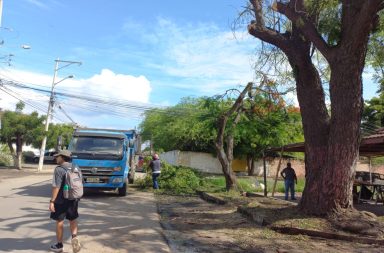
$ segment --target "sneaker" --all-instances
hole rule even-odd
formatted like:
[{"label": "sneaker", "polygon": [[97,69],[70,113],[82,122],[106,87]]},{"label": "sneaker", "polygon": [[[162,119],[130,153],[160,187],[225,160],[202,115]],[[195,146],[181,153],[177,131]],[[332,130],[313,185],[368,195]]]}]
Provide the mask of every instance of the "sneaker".
[{"label": "sneaker", "polygon": [[79,240],[77,236],[73,238],[72,238],[71,242],[73,250],[74,253],[76,253],[80,251],[81,249],[81,245]]},{"label": "sneaker", "polygon": [[57,243],[55,244],[50,246],[50,250],[54,252],[63,252],[63,245],[59,243]]},{"label": "sneaker", "polygon": [[292,198],[291,200],[298,200],[296,198]]}]

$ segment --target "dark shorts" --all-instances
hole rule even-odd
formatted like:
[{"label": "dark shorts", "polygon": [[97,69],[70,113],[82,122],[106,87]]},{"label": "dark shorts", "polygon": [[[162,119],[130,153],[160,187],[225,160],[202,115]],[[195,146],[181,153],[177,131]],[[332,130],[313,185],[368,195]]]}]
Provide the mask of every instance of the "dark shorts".
[{"label": "dark shorts", "polygon": [[58,204],[56,203],[54,204],[55,208],[55,212],[51,212],[50,217],[52,219],[58,221],[63,221],[65,218],[69,220],[74,220],[78,218],[79,217],[78,212],[78,201],[76,200],[66,200],[62,203]]}]

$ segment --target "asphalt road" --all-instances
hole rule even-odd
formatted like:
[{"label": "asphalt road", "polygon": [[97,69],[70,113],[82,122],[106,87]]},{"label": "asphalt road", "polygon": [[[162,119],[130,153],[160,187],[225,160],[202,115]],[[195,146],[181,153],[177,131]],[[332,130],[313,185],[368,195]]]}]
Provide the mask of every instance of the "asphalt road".
[{"label": "asphalt road", "polygon": [[[164,239],[153,194],[129,189],[128,196],[119,198],[116,193],[110,192],[93,193],[86,195],[79,203],[79,237],[83,245],[81,252],[103,253],[116,252],[157,252],[170,252],[169,248]],[[0,252],[48,252],[51,244],[55,243],[55,222],[49,219],[49,213],[48,209],[51,187],[51,174],[46,169],[44,173],[28,172],[17,172],[0,168]],[[72,252],[70,244],[69,222],[65,222],[64,252]]]}]

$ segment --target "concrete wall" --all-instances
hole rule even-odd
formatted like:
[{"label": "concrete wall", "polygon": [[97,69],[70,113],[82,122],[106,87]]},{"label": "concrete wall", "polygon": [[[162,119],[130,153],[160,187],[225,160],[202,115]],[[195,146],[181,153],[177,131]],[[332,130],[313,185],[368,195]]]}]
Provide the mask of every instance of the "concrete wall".
[{"label": "concrete wall", "polygon": [[214,157],[210,154],[205,153],[193,152],[174,150],[176,151],[171,151],[160,154],[160,160],[164,160],[170,164],[175,165],[179,165],[194,168],[202,172],[217,174],[222,174],[221,166],[217,158]]},{"label": "concrete wall", "polygon": [[[210,173],[215,174],[222,174],[222,170],[221,165],[218,159],[210,154],[198,152],[181,151],[175,150],[176,151],[171,151],[160,154],[160,158],[170,164],[175,165],[179,165],[194,168],[202,172]],[[247,172],[247,165],[245,160],[236,160],[236,158],[233,162],[233,170],[236,172]],[[256,162],[255,175],[263,175],[263,165],[262,161]],[[267,176],[269,173],[269,167],[267,164]]]},{"label": "concrete wall", "polygon": [[[217,174],[222,174],[221,164],[219,163],[218,159],[210,154],[204,153],[180,151],[176,150],[160,154],[160,158],[166,161],[170,164],[175,165],[179,165],[194,168],[200,171],[208,173]],[[305,174],[305,166],[304,161],[300,160],[287,159],[283,159],[281,164],[280,171],[286,167],[287,162],[291,162],[292,166],[295,170],[296,173],[299,178],[304,178]],[[267,167],[267,177],[275,177],[278,168],[279,158],[274,159],[268,159],[266,163]],[[245,160],[233,160],[233,170],[236,172],[247,172],[247,165]],[[263,176],[263,160],[256,161],[256,166],[254,175],[259,176]],[[358,161],[356,171],[369,171],[369,166],[366,161]],[[372,166],[372,172],[384,174],[384,166]],[[280,172],[279,175],[280,178]]]}]

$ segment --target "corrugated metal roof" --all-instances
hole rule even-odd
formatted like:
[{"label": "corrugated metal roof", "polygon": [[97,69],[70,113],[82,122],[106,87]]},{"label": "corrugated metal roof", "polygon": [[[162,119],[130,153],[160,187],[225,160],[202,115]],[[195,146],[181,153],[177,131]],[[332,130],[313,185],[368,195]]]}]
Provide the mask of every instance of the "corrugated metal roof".
[{"label": "corrugated metal roof", "polygon": [[[384,128],[380,128],[370,135],[362,138],[359,150],[360,155],[363,156],[371,157],[378,156],[384,156]],[[268,151],[280,151],[284,150],[284,152],[305,152],[305,143],[303,142],[301,143],[296,143],[285,145],[281,147],[276,147],[268,149]]]}]

